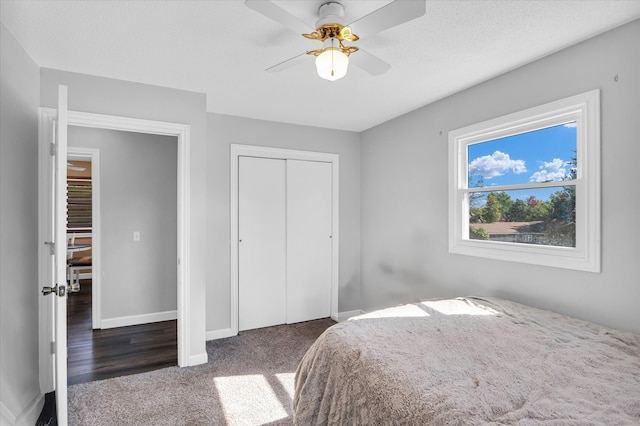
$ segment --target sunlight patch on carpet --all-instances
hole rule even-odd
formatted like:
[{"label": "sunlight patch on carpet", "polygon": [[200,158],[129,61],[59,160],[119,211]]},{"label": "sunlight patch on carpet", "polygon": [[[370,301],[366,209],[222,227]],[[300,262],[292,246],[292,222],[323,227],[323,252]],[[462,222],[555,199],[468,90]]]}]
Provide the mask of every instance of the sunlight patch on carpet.
[{"label": "sunlight patch on carpet", "polygon": [[289,417],[287,412],[266,379],[263,375],[244,375],[238,376],[215,377],[214,382],[229,425],[250,424],[263,424]]},{"label": "sunlight patch on carpet", "polygon": [[280,382],[293,402],[295,383],[295,373],[280,373],[274,375]]}]

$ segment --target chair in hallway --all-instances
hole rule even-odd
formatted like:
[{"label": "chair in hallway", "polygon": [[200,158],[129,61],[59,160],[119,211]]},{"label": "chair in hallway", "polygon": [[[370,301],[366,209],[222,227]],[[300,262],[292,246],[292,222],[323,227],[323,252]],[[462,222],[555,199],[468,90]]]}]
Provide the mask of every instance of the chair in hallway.
[{"label": "chair in hallway", "polygon": [[74,254],[83,251],[87,251],[91,249],[91,244],[76,244],[75,239],[77,234],[68,234],[67,239],[67,270],[69,285],[71,291],[78,291],[80,287],[79,278],[80,280],[80,270],[92,269],[92,258],[91,254],[83,256],[74,256]]}]

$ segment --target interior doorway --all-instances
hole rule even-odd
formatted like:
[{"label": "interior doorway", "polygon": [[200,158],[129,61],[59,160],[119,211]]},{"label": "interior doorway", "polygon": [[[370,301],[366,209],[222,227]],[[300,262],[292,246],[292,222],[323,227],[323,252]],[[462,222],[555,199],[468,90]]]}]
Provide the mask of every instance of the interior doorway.
[{"label": "interior doorway", "polygon": [[[68,145],[67,154],[67,239],[72,248],[68,250],[67,256],[73,266],[68,272],[69,284],[77,285],[79,280],[91,280],[92,289],[100,289],[101,281],[99,272],[101,268],[101,255],[100,176],[100,149]],[[91,322],[92,328],[100,328],[100,305],[99,298],[92,298],[93,302],[91,308]]]},{"label": "interior doorway", "polygon": [[[126,132],[137,132],[145,134],[171,136],[177,138],[177,240],[176,244],[177,256],[174,263],[177,264],[177,328],[178,366],[186,366],[201,363],[200,356],[190,357],[190,328],[189,313],[190,273],[189,269],[190,261],[188,249],[190,242],[188,219],[190,215],[189,193],[190,189],[189,178],[190,126],[181,124],[73,111],[68,111],[67,118],[68,125],[87,128],[118,130]],[[50,158],[56,119],[56,110],[48,108],[40,108],[39,152],[40,186],[39,197],[40,201],[39,236],[42,241],[47,241],[52,232],[49,216],[50,206],[53,201],[51,175],[49,168]],[[41,388],[46,391],[54,389],[54,373],[50,343],[53,339],[53,328],[49,320],[52,316],[53,305],[47,303],[41,298],[39,303],[40,319],[40,378]],[[40,277],[51,276],[50,247],[44,244],[40,247],[39,258]]]},{"label": "interior doorway", "polygon": [[[68,135],[69,144],[67,162],[67,236],[74,249],[68,254],[69,272],[69,288],[77,287],[78,292],[69,292],[67,305],[68,385],[147,371],[177,365],[177,293],[176,288],[177,266],[177,141],[175,137],[114,130],[69,126]],[[75,265],[90,265],[87,270]]]}]

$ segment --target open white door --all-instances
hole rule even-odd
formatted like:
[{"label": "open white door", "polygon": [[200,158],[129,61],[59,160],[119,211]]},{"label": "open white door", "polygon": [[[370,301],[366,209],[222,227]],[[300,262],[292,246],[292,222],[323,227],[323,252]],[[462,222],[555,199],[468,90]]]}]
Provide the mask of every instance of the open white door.
[{"label": "open white door", "polygon": [[50,149],[54,165],[54,200],[50,214],[54,229],[53,236],[53,249],[51,253],[53,257],[54,272],[53,277],[54,281],[50,287],[43,287],[42,292],[45,296],[55,298],[52,322],[54,326],[55,334],[54,349],[55,387],[56,403],[58,426],[67,426],[67,320],[67,306],[66,257],[67,252],[66,223],[67,135],[67,86],[59,86],[55,142]]}]

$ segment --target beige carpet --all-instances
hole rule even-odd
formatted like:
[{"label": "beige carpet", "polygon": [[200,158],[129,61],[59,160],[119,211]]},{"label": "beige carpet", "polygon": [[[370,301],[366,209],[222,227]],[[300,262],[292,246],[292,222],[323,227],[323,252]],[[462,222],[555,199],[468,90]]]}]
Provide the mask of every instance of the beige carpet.
[{"label": "beige carpet", "polygon": [[208,364],[186,368],[172,367],[152,372],[69,386],[69,425],[292,425],[293,376],[299,361],[310,346],[324,330],[335,323],[330,318],[297,324],[278,326],[243,332],[238,336],[207,342]]}]

